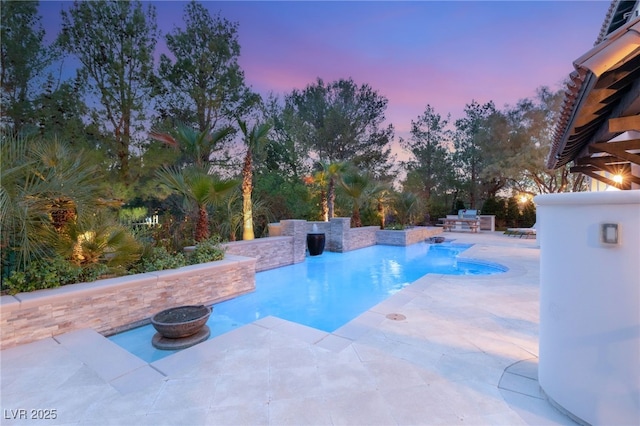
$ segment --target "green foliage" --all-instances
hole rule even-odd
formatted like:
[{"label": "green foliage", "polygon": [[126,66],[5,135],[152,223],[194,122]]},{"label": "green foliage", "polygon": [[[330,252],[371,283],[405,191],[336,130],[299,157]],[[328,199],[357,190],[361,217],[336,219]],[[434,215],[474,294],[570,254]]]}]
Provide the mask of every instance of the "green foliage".
[{"label": "green foliage", "polygon": [[458,214],[458,211],[462,209],[465,209],[466,207],[463,201],[459,199],[457,199],[454,205],[454,208],[451,214]]},{"label": "green foliage", "polygon": [[418,207],[418,198],[415,194],[407,192],[402,192],[397,195],[393,204],[395,215],[397,223],[403,227],[413,224],[415,220],[415,213]]},{"label": "green foliage", "polygon": [[507,201],[505,219],[508,227],[517,227],[520,216],[520,211],[516,197],[510,197]]},{"label": "green foliage", "polygon": [[522,209],[521,219],[520,223],[520,227],[529,227],[533,226],[536,222],[536,208],[534,203],[528,200],[524,205]]},{"label": "green foliage", "polygon": [[448,121],[435,112],[431,106],[427,105],[423,114],[415,121],[411,120],[411,136],[409,140],[400,139],[401,146],[410,151],[413,156],[412,160],[406,163],[408,174],[403,188],[423,195],[428,200],[433,196],[450,189],[451,184],[454,180],[454,165],[448,149],[451,142],[451,132],[446,129]]},{"label": "green foliage", "polygon": [[428,222],[427,225],[437,223],[439,218],[445,217],[449,212],[449,206],[445,203],[440,200],[433,198],[431,198],[427,203]]},{"label": "green foliage", "polygon": [[195,233],[195,220],[188,216],[184,217],[170,214],[165,214],[161,216],[159,226],[155,226],[148,229],[145,233],[144,240],[151,242],[156,246],[162,246],[169,252],[173,253],[181,251],[184,247],[193,245],[195,241],[194,237]]},{"label": "green foliage", "polygon": [[225,254],[225,249],[220,245],[221,239],[216,236],[197,243],[193,252],[186,256],[181,251],[175,252],[171,252],[162,246],[156,246],[148,245],[145,249],[140,260],[130,271],[132,273],[141,273],[157,271],[169,269],[174,269],[189,265],[209,262],[223,259]]},{"label": "green foliage", "polygon": [[384,228],[387,230],[402,230],[406,229],[406,226],[402,224],[398,223],[391,223]]},{"label": "green foliage", "polygon": [[390,168],[391,151],[390,146],[394,134],[393,126],[382,128],[388,101],[366,84],[359,86],[351,79],[343,79],[327,84],[320,78],[314,84],[310,84],[303,91],[295,90],[286,98],[286,105],[295,111],[298,120],[297,131],[304,144],[323,161],[331,163],[350,161],[360,169],[368,169],[379,175],[385,174]]},{"label": "green foliage", "polygon": [[145,249],[138,263],[131,270],[132,273],[141,273],[165,270],[168,269],[175,269],[186,265],[187,264],[185,256],[181,253],[170,253],[164,246],[148,246]]},{"label": "green foliage", "polygon": [[220,245],[220,238],[216,236],[200,242],[196,244],[194,251],[187,258],[189,264],[196,264],[222,260],[225,254],[226,249]]},{"label": "green foliage", "polygon": [[202,241],[206,239],[210,236],[210,228],[208,212],[209,207],[219,204],[224,201],[224,197],[235,189],[238,183],[234,180],[222,180],[208,173],[208,168],[190,167],[191,168],[180,169],[173,167],[165,167],[157,172],[157,176],[161,184],[169,190],[182,196],[185,204],[189,208],[197,214],[197,219],[195,231],[195,241]]},{"label": "green foliage", "polygon": [[380,220],[377,212],[371,205],[367,205],[362,207],[360,213],[361,218],[362,226],[380,226]]},{"label": "green foliage", "polygon": [[359,172],[354,170],[340,176],[340,187],[344,194],[351,199],[352,210],[351,221],[351,227],[361,227],[362,223],[360,215],[360,209],[368,195],[367,191],[374,185],[373,176],[368,172]]},{"label": "green foliage", "polygon": [[268,207],[273,219],[276,221],[283,219],[295,219],[318,220],[320,211],[318,207],[318,201],[314,199],[308,187],[299,179],[287,178],[281,175],[277,172],[270,172],[256,176],[254,192],[257,199],[264,200]]},{"label": "green foliage", "polygon": [[173,31],[166,35],[166,44],[171,55],[161,54],[160,59],[159,72],[161,91],[158,111],[161,117],[171,117],[194,127],[201,131],[214,128],[218,125],[227,126],[232,124],[236,117],[244,117],[256,98],[245,85],[243,72],[238,63],[240,52],[240,45],[238,41],[238,24],[229,21],[219,15],[211,16],[208,9],[200,3],[193,1],[185,4],[184,13],[184,26],[174,27]]},{"label": "green foliage", "polygon": [[145,207],[132,207],[130,208],[123,208],[119,210],[118,214],[118,218],[121,223],[131,224],[132,223],[142,222],[146,218],[148,214],[148,209]]},{"label": "green foliage", "polygon": [[501,220],[505,218],[506,214],[506,205],[504,199],[494,198],[496,197],[491,197],[486,200],[482,206],[481,214],[486,215],[495,215],[497,219]]},{"label": "green foliage", "polygon": [[0,41],[1,45],[1,66],[2,112],[3,122],[9,122],[12,126],[12,132],[17,135],[27,125],[36,125],[33,103],[38,80],[44,77],[46,69],[51,63],[54,57],[55,49],[44,46],[43,42],[45,33],[41,23],[41,18],[37,13],[38,2],[12,1],[2,0],[1,5],[2,13],[0,13],[1,23]]},{"label": "green foliage", "polygon": [[177,164],[181,166],[194,166],[200,168],[207,168],[211,162],[211,157],[220,152],[224,149],[224,144],[230,135],[234,133],[234,129],[228,126],[215,131],[212,131],[207,127],[200,131],[183,124],[178,124],[175,130],[168,132],[151,131],[150,137],[180,152],[180,157]]},{"label": "green foliage", "polygon": [[[496,112],[495,104],[491,101],[483,105],[473,102],[465,106],[465,117],[455,121],[456,130],[454,140],[455,153],[454,157],[458,169],[462,171],[463,186],[469,194],[469,208],[475,209],[482,198],[486,198],[485,189],[485,183],[493,177],[486,175],[485,170],[487,166],[487,158],[490,147],[495,142],[491,134],[490,120]],[[494,188],[494,193],[500,188]]]},{"label": "green foliage", "polygon": [[106,265],[95,265],[79,266],[72,263],[60,256],[56,256],[49,258],[36,260],[30,263],[27,268],[22,271],[14,271],[11,276],[3,280],[3,289],[6,289],[11,294],[34,291],[39,289],[54,288],[69,284],[94,281],[107,271]]},{"label": "green foliage", "polygon": [[110,149],[122,183],[128,184],[130,180],[129,161],[135,127],[144,123],[146,107],[151,97],[153,88],[154,58],[154,51],[158,36],[154,6],[148,3],[146,11],[140,1],[98,1],[94,2],[74,2],[70,8],[62,11],[62,31],[58,39],[60,46],[67,52],[77,57],[82,65],[78,73],[87,83],[86,87],[102,107],[93,111],[95,119],[105,130],[109,130],[112,137],[104,142],[110,143]]},{"label": "green foliage", "polygon": [[1,152],[2,168],[0,172],[0,219],[2,226],[3,257],[8,251],[16,254],[12,267],[19,270],[27,265],[32,258],[45,257],[49,254],[57,235],[67,223],[91,215],[104,206],[98,202],[101,195],[101,175],[95,166],[85,155],[83,151],[75,149],[68,144],[57,140],[43,140],[35,138],[17,138],[1,133]]},{"label": "green foliage", "polygon": [[60,255],[78,265],[85,266],[96,264],[102,264],[106,266],[110,273],[119,274],[123,273],[140,258],[142,246],[128,231],[125,227],[116,223],[113,218],[102,212],[82,220],[78,220],[67,225],[62,232],[58,232],[51,236],[53,243],[53,249]]}]

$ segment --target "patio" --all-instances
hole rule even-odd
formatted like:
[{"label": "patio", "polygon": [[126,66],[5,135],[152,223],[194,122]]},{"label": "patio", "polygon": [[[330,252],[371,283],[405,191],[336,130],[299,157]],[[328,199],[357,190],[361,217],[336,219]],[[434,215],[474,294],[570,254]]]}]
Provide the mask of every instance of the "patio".
[{"label": "patio", "polygon": [[512,239],[499,232],[447,233],[447,237],[475,244],[463,256],[498,262],[510,268],[507,273],[491,276],[461,276],[427,275],[331,334],[269,317],[148,365],[92,330],[83,330],[0,351],[2,425],[38,423],[31,416],[55,411],[55,418],[45,424],[86,425],[296,424],[468,425],[572,425],[576,423],[553,408],[540,393],[537,382],[539,275],[539,248],[536,240]]}]

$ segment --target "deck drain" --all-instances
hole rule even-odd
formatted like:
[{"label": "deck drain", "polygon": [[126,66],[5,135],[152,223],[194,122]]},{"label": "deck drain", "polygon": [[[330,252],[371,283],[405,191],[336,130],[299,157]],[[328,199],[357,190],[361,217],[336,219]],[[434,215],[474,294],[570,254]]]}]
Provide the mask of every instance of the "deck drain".
[{"label": "deck drain", "polygon": [[394,321],[401,321],[406,319],[406,316],[401,314],[396,313],[392,313],[387,315],[386,314],[386,318]]}]

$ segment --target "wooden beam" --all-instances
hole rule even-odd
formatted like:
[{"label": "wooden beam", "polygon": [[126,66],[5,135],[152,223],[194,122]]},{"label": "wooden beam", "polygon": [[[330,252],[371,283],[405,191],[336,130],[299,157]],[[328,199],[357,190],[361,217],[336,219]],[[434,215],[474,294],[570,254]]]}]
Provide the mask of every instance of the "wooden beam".
[{"label": "wooden beam", "polygon": [[611,155],[638,165],[640,165],[640,155],[636,154],[628,153],[627,150],[636,149],[640,149],[640,139],[635,139],[637,140],[606,143],[601,143],[589,145],[589,153],[600,152],[605,152]]},{"label": "wooden beam", "polygon": [[630,140],[610,142],[603,142],[591,144],[589,147],[590,150],[593,150],[593,152],[609,152],[608,148],[614,149],[622,151],[636,149],[640,149],[640,139],[630,139]]},{"label": "wooden beam", "polygon": [[591,164],[602,168],[608,167],[612,167],[619,168],[627,166],[628,169],[629,162],[625,160],[621,160],[616,157],[611,156],[607,155],[608,156],[590,157],[591,156],[578,158],[574,161],[576,165],[587,165]]},{"label": "wooden beam", "polygon": [[583,157],[576,160],[575,161],[576,166],[580,167],[583,166],[590,166],[600,170],[605,171],[612,174],[626,174],[630,173],[630,163],[625,161],[626,162],[622,162],[614,163],[618,160],[614,157],[609,156],[605,157]]},{"label": "wooden beam", "polygon": [[615,187],[622,190],[627,190],[632,188],[630,182],[624,181],[622,183],[618,183],[608,178],[598,174],[592,171],[586,170],[573,170],[577,168],[572,167],[570,170],[572,172],[579,172],[599,181],[603,182],[608,185]]},{"label": "wooden beam", "polygon": [[640,115],[632,115],[630,116],[614,118],[609,119],[608,123],[609,127],[609,131],[613,133],[629,131],[630,130],[640,131]]},{"label": "wooden beam", "polygon": [[640,177],[630,174],[626,174],[628,175],[624,175],[623,179],[626,181],[632,182],[637,184],[640,185]]},{"label": "wooden beam", "polygon": [[[589,165],[581,165],[577,166],[570,167],[570,173],[581,173],[595,178],[597,176],[597,180],[605,181],[605,179],[609,180],[613,182],[611,179],[602,176],[596,173],[598,171]],[[638,176],[632,175],[630,169],[627,168],[627,170],[619,172],[606,170],[602,171],[608,171],[612,174],[621,174],[623,177],[623,187],[624,185],[626,190],[631,188],[626,188],[626,186],[633,182],[640,185],[640,177]]]}]

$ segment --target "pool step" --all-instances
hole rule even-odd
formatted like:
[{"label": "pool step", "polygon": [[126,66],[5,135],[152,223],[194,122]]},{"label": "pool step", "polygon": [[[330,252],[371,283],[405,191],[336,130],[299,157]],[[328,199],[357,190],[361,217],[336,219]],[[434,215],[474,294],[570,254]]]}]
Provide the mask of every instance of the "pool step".
[{"label": "pool step", "polygon": [[97,375],[123,394],[137,391],[163,380],[165,376],[144,361],[119,346],[95,331],[90,329],[82,329],[53,337],[56,341],[90,368],[95,371]]}]

